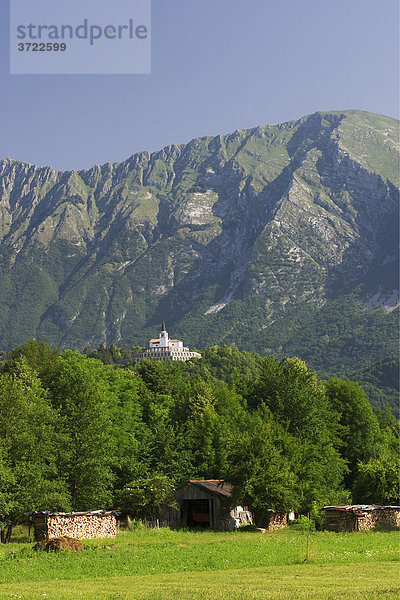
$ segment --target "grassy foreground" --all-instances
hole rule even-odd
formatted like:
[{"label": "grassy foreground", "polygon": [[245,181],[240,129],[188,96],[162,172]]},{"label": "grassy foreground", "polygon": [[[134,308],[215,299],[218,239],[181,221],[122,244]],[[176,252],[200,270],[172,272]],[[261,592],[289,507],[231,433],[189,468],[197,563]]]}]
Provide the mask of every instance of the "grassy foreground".
[{"label": "grassy foreground", "polygon": [[317,532],[310,535],[310,560],[304,564],[306,536],[301,531],[287,530],[268,533],[233,532],[229,533],[175,531],[163,530],[142,530],[119,534],[115,540],[93,540],[85,542],[85,551],[77,554],[64,552],[59,554],[33,553],[31,543],[21,541],[0,548],[0,599],[91,600],[194,600],[259,600],[264,599],[291,600],[393,600],[399,598],[398,537],[396,532],[387,533],[377,532],[342,534]]}]

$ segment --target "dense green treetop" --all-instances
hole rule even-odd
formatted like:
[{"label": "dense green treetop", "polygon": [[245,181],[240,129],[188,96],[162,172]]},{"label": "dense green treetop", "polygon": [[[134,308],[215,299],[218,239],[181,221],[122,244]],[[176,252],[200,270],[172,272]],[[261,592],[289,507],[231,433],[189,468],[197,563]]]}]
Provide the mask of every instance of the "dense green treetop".
[{"label": "dense green treetop", "polygon": [[252,507],[259,523],[264,523],[268,508],[305,511],[324,504],[351,500],[374,502],[397,502],[397,456],[399,425],[389,408],[382,409],[375,415],[362,390],[356,383],[336,378],[323,382],[298,358],[278,360],[240,352],[235,348],[211,347],[202,358],[184,362],[141,361],[137,363],[108,364],[71,350],[61,353],[32,340],[15,349],[0,369],[0,530],[6,540],[13,526],[31,510],[86,510],[100,508],[120,508],[137,517],[157,518],[173,505],[173,491],[191,478],[224,479],[233,484],[234,499]]}]

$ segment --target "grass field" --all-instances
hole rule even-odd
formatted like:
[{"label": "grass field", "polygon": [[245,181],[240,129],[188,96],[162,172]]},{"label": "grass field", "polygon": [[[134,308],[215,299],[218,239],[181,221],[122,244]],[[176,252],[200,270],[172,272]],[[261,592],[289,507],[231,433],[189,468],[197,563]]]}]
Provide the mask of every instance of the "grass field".
[{"label": "grass field", "polygon": [[266,533],[248,532],[222,533],[139,529],[135,531],[119,534],[116,539],[85,541],[85,552],[50,554],[32,551],[32,542],[24,541],[22,537],[16,542],[0,548],[0,599],[85,600],[215,600],[317,600],[399,600],[398,533],[375,532],[339,534],[324,532],[315,532],[310,535],[310,559],[305,564],[306,534],[292,529]]}]

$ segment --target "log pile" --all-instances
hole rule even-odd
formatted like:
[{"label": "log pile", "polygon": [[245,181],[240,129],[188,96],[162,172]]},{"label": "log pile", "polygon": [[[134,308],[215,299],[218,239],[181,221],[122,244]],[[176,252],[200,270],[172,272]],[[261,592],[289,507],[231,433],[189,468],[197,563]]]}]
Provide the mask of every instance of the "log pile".
[{"label": "log pile", "polygon": [[400,511],[393,510],[388,507],[388,508],[372,510],[366,513],[362,516],[358,518],[358,530],[363,531],[373,529],[393,529],[400,526]]},{"label": "log pile", "polygon": [[330,510],[329,512],[325,512],[324,524],[324,528],[329,530],[334,531],[348,532],[356,530],[357,520],[355,516],[351,513],[342,511],[338,511]]},{"label": "log pile", "polygon": [[116,518],[114,513],[102,511],[94,511],[82,513],[34,513],[33,520],[36,540],[49,540],[55,538],[66,537],[80,539],[85,539],[115,537],[116,533]]},{"label": "log pile", "polygon": [[268,530],[275,530],[286,527],[288,523],[288,513],[284,512],[281,512],[269,511],[269,519]]},{"label": "log pile", "polygon": [[400,526],[400,507],[396,506],[362,505],[340,505],[336,506],[330,506],[324,507],[325,513],[325,528],[335,531],[357,531],[394,529]]}]

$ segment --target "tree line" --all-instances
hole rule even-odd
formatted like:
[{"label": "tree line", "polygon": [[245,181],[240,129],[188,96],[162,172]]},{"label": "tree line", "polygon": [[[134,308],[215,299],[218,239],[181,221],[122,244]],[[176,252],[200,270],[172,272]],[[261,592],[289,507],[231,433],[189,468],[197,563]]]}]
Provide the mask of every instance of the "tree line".
[{"label": "tree line", "polygon": [[60,353],[46,344],[31,340],[7,354],[0,369],[0,528],[2,541],[10,541],[12,529],[30,510],[79,511],[103,508],[119,509],[135,517],[156,517],[165,506],[174,506],[174,490],[191,479],[223,479],[233,484],[233,498],[251,507],[259,524],[265,519],[267,509],[305,511],[327,504],[353,502],[399,504],[399,476],[397,466],[399,425],[388,407],[374,413],[358,383],[334,378],[323,382],[298,358],[276,359],[238,350],[234,347],[212,347],[203,351],[203,358],[185,362],[140,361],[136,364],[102,360],[71,350]]}]

